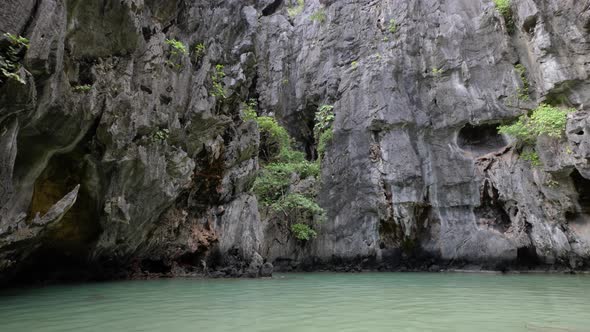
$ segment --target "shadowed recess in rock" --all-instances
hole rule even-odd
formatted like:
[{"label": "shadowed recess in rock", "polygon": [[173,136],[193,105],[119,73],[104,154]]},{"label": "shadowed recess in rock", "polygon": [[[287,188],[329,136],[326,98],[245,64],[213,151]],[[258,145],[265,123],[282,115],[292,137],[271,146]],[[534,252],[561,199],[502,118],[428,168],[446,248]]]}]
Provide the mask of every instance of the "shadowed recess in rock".
[{"label": "shadowed recess in rock", "polygon": [[497,128],[498,124],[490,124],[476,125],[466,124],[459,132],[457,138],[457,144],[462,149],[478,155],[481,155],[496,151],[507,145],[505,140],[502,135],[499,134]]},{"label": "shadowed recess in rock", "polygon": [[574,169],[570,175],[574,184],[576,191],[578,194],[578,203],[580,208],[580,212],[586,214],[590,214],[590,180],[586,179],[580,174],[578,170]]}]

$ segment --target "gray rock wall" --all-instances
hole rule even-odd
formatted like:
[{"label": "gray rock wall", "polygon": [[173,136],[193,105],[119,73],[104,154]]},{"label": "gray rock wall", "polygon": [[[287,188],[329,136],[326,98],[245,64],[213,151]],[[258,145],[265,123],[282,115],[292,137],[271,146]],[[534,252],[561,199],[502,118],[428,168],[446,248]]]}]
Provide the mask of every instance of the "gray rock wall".
[{"label": "gray rock wall", "polygon": [[[536,266],[587,268],[590,263],[590,168],[588,162],[588,81],[590,12],[588,1],[513,0],[513,27],[497,12],[491,0],[405,1],[306,0],[301,12],[288,16],[288,9],[298,6],[295,0],[258,1],[42,0],[38,1],[4,1],[0,6],[0,31],[26,36],[31,41],[19,73],[26,85],[11,80],[0,84],[0,205],[0,271],[6,278],[26,274],[33,279],[51,278],[55,272],[85,271],[93,276],[141,276],[157,274],[234,276],[268,274],[270,261],[280,269],[435,268],[442,265],[493,268]],[[254,123],[241,120],[240,109],[247,99],[257,98],[260,113],[275,115],[295,139],[297,147],[314,157],[313,116],[321,104],[335,105],[334,137],[322,162],[320,202],[329,217],[318,228],[318,237],[304,244],[294,239],[285,225],[260,219],[255,197],[249,192],[258,167],[258,131]],[[519,147],[496,131],[497,124],[514,119],[543,102],[579,109],[568,120],[566,137],[558,141],[541,137],[536,144],[544,166],[536,168],[519,158]],[[223,65],[226,99],[213,96],[213,75],[216,65]],[[173,56],[165,39],[179,39],[189,48],[189,55]],[[530,84],[528,101],[518,97],[524,85],[514,65],[523,64]],[[192,48],[202,42],[206,51],[198,57]]]},{"label": "gray rock wall", "polygon": [[[583,177],[572,177],[576,169],[584,176],[587,163],[582,154],[584,137],[568,134],[567,141],[539,143],[544,167],[534,168],[518,159],[508,139],[497,134],[496,127],[543,102],[583,109],[587,103],[588,3],[553,1],[513,1],[513,32],[489,1],[306,1],[305,11],[294,18],[289,18],[284,10],[263,18],[258,39],[260,99],[264,107],[278,114],[294,135],[305,145],[310,131],[307,120],[319,104],[334,104],[336,114],[335,137],[322,164],[322,205],[328,210],[329,220],[322,225],[318,238],[302,249],[293,244],[287,252],[273,244],[268,247],[270,257],[284,258],[312,264],[402,267],[406,265],[423,268],[437,261],[454,264],[498,268],[507,262],[523,265],[543,263],[579,267],[588,262],[586,216],[574,202],[580,197]],[[523,85],[515,68],[516,63],[524,65],[530,86],[530,99],[524,102],[517,97]],[[578,130],[587,115],[580,111],[569,120],[568,133]],[[318,12],[326,13],[325,23],[310,19]],[[554,178],[558,188],[548,188],[546,178]],[[549,152],[558,149],[565,150],[569,145],[572,155]],[[395,32],[390,31],[390,21],[395,21]],[[268,236],[280,238],[272,228]]]},{"label": "gray rock wall", "polygon": [[[256,27],[256,10],[243,1],[225,1],[222,6],[213,1],[73,1],[43,0],[32,6],[15,2],[2,2],[0,12],[18,12],[23,21],[3,21],[1,30],[28,37],[30,42],[21,74],[27,81],[26,86],[9,80],[0,87],[2,127],[2,217],[0,221],[0,268],[8,275],[34,270],[34,277],[44,278],[42,270],[69,270],[74,265],[108,277],[122,270],[132,275],[141,275],[145,272],[168,273],[172,268],[190,273],[207,273],[206,265],[238,265],[235,274],[241,274],[260,248],[261,232],[255,197],[247,193],[257,167],[258,134],[254,124],[243,123],[239,115],[240,103],[247,99],[255,72],[253,37]],[[224,66],[227,99],[215,98],[211,93],[213,67],[219,64]],[[174,57],[165,39],[178,39],[189,49],[189,54]],[[192,49],[198,43],[205,44],[206,52],[198,57]],[[86,85],[89,91],[76,91]]]}]

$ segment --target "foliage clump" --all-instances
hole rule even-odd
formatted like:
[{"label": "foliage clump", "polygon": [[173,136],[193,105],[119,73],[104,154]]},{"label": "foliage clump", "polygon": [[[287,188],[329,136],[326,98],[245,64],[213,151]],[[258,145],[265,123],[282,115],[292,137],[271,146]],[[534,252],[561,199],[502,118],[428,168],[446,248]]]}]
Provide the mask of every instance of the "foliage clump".
[{"label": "foliage clump", "polygon": [[534,150],[522,152],[519,157],[526,161],[530,162],[531,166],[535,167],[542,166],[542,161],[541,163],[540,158],[537,152],[533,149]]},{"label": "foliage clump", "polygon": [[324,9],[319,9],[310,16],[310,18],[312,21],[316,21],[320,23],[321,24],[325,22],[327,17]]},{"label": "foliage clump", "polygon": [[92,86],[87,84],[85,85],[78,85],[73,87],[73,91],[77,93],[86,93],[90,91],[92,87]]},{"label": "foliage clump", "polygon": [[224,66],[220,64],[215,65],[215,70],[211,76],[212,80],[213,89],[212,90],[211,95],[217,98],[225,99],[226,98],[225,89],[224,87],[223,80],[225,77]]},{"label": "foliage clump", "polygon": [[297,0],[297,5],[293,6],[291,6],[288,8],[287,9],[288,16],[291,18],[293,18],[297,16],[303,12],[305,5],[305,0]]},{"label": "foliage clump", "polygon": [[165,128],[157,131],[153,134],[152,139],[155,141],[166,141],[169,137],[169,129]]},{"label": "foliage clump", "polygon": [[202,58],[203,58],[206,52],[206,48],[203,42],[196,44],[193,49],[193,53],[196,61],[198,61]]},{"label": "foliage clump", "polygon": [[166,64],[173,68],[178,69],[182,68],[181,61],[182,56],[188,55],[188,51],[186,45],[182,42],[176,39],[166,39],[165,43],[171,47],[169,53],[170,55],[169,60],[166,61]]},{"label": "foliage clump", "polygon": [[389,22],[388,31],[392,34],[393,34],[397,31],[398,27],[397,23],[396,22],[393,18],[389,20]]},{"label": "foliage clump", "polygon": [[316,231],[312,229],[309,225],[300,223],[296,223],[291,226],[291,230],[295,237],[298,239],[305,241],[309,240],[316,237],[317,235]]},{"label": "foliage clump", "polygon": [[521,64],[518,64],[514,67],[520,78],[522,82],[523,86],[517,90],[518,94],[518,99],[522,100],[523,101],[527,101],[531,98],[529,96],[530,90],[529,92],[530,85],[527,76],[526,68]]},{"label": "foliage clump", "polygon": [[0,47],[0,84],[10,79],[14,80],[22,84],[26,84],[26,82],[22,79],[18,73],[18,71],[21,67],[20,62],[29,46],[29,40],[21,36],[14,35],[10,33],[6,33],[3,35],[8,41],[8,45]]},{"label": "foliage clump", "polygon": [[245,104],[244,110],[243,111],[244,115],[243,118],[245,121],[256,120],[257,116],[256,107],[257,109],[257,101],[254,99],[249,99]]},{"label": "foliage clump", "polygon": [[[538,136],[542,135],[557,139],[563,137],[567,122],[567,114],[575,111],[575,109],[558,108],[546,104],[542,104],[534,110],[531,115],[522,115],[514,124],[499,126],[498,129],[499,133],[506,134],[515,138],[526,145],[530,145],[534,144]],[[542,166],[538,153],[533,148],[521,153],[520,157],[524,160],[529,161],[533,167]]]},{"label": "foliage clump", "polygon": [[508,32],[511,33],[513,32],[515,28],[515,24],[513,19],[513,15],[511,7],[511,0],[494,0],[494,2],[495,6],[498,11],[504,18]]},{"label": "foliage clump", "polygon": [[329,142],[333,139],[333,133],[332,124],[335,118],[333,110],[335,108],[331,105],[321,105],[318,109],[315,116],[314,137],[317,143],[317,148],[318,154],[320,158],[325,154],[326,147]]},{"label": "foliage clump", "polygon": [[567,119],[567,114],[576,111],[573,109],[567,109],[554,107],[546,104],[542,104],[533,111],[531,115],[522,115],[514,124],[499,126],[498,129],[500,133],[509,135],[517,139],[526,143],[533,143],[539,135],[544,135],[555,138],[559,138],[564,135]]},{"label": "foliage clump", "polygon": [[432,74],[437,77],[443,74],[444,72],[444,70],[440,68],[434,67],[431,70]]},{"label": "foliage clump", "polygon": [[292,140],[285,128],[280,125],[275,118],[268,116],[257,116],[255,101],[251,100],[246,103],[244,110],[244,119],[258,122],[260,134],[260,149],[261,169],[253,185],[253,191],[256,195],[261,206],[268,209],[274,216],[284,218],[290,226],[291,233],[296,238],[303,241],[309,240],[317,235],[313,228],[313,223],[322,220],[324,216],[324,210],[316,203],[314,190],[294,190],[294,186],[301,181],[309,178],[318,179],[320,171],[319,164],[306,160],[304,153],[292,149]]}]

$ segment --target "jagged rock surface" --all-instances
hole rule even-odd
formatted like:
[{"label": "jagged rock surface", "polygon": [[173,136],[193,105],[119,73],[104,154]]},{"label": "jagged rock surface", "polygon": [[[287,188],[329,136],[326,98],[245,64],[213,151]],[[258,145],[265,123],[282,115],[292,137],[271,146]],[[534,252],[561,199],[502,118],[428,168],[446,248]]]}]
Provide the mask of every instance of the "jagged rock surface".
[{"label": "jagged rock surface", "polygon": [[[590,267],[590,115],[586,112],[590,91],[588,84],[590,1],[513,0],[513,29],[507,25],[490,0],[353,1],[307,0],[301,12],[289,17],[287,9],[297,7],[297,0],[221,1],[150,0],[100,1],[65,0],[9,1],[0,3],[0,31],[23,35],[31,40],[19,73],[27,85],[12,80],[0,85],[0,207],[0,272],[6,279],[25,274],[36,280],[80,271],[107,277],[157,274],[233,276],[270,275],[273,263],[281,269],[427,268],[446,264],[489,268],[550,266],[581,269]],[[256,198],[249,191],[256,174],[259,137],[255,123],[242,121],[239,108],[248,98],[257,98],[261,113],[273,113],[297,141],[298,147],[314,157],[313,118],[318,105],[333,104],[336,115],[333,138],[322,161],[320,203],[329,218],[318,227],[318,237],[304,244],[294,239],[285,225],[260,219]],[[496,131],[496,127],[543,102],[575,107],[563,140],[538,139],[537,146],[544,167],[533,167],[518,157],[518,148]],[[214,98],[212,77],[216,64],[224,64],[226,98]],[[523,84],[514,64],[523,64],[531,87],[528,102],[518,99]],[[175,38],[189,46],[190,54],[174,58],[165,40]],[[200,42],[207,48],[199,58],[192,50]]]},{"label": "jagged rock surface", "polygon": [[[97,277],[144,275],[148,273],[207,274],[211,269],[232,268],[234,275],[259,273],[248,266],[254,257],[260,258],[261,232],[255,197],[245,191],[255,176],[258,135],[254,124],[244,123],[239,116],[239,103],[247,98],[255,71],[253,37],[256,21],[256,10],[243,1],[227,1],[220,7],[212,1],[77,1],[44,0],[26,2],[10,1],[0,4],[1,13],[19,13],[15,18],[0,22],[0,30],[27,36],[31,43],[24,59],[26,86],[10,80],[1,86],[2,144],[2,217],[0,223],[0,264],[5,276],[28,274],[33,279],[42,279],[61,271],[88,270]],[[211,97],[211,70],[218,64],[225,65],[227,99]],[[191,52],[176,59],[171,55],[165,39],[178,39],[190,47]],[[197,57],[191,50],[198,43],[207,45],[206,54]],[[35,214],[45,214],[38,223]]]},{"label": "jagged rock surface", "polygon": [[[282,11],[263,18],[257,44],[260,100],[263,106],[279,115],[303,145],[309,144],[309,118],[320,104],[334,104],[336,116],[334,138],[323,161],[321,203],[328,212],[328,221],[322,225],[317,239],[305,247],[266,240],[269,259],[278,259],[286,270],[301,264],[356,267],[425,268],[436,262],[496,269],[508,264],[523,266],[548,264],[574,268],[588,267],[588,219],[584,211],[588,172],[584,144],[585,126],[587,114],[581,111],[569,119],[567,141],[538,143],[544,167],[537,169],[518,159],[513,148],[504,149],[510,142],[496,132],[497,124],[512,119],[543,101],[583,109],[588,103],[588,1],[513,1],[513,33],[490,1],[424,1],[308,1],[303,13],[291,19]],[[531,85],[529,102],[518,99],[523,83],[514,67],[518,62],[527,68],[526,75]],[[273,227],[267,235],[284,241],[284,236]],[[309,19],[317,12],[325,13],[325,21]],[[570,145],[571,155],[562,153]],[[555,183],[544,181],[553,175]]]}]

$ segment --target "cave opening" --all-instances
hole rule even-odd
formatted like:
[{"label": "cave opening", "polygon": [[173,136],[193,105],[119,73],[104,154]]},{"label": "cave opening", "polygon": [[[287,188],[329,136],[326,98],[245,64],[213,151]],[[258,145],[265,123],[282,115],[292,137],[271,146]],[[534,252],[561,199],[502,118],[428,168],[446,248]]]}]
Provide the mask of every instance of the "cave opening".
[{"label": "cave opening", "polygon": [[84,59],[79,61],[79,66],[78,81],[79,85],[93,85],[96,80],[95,73],[94,75],[93,68],[96,63],[96,59]]},{"label": "cave opening", "polygon": [[463,150],[477,154],[486,154],[498,150],[507,145],[507,143],[503,136],[499,134],[497,128],[498,124],[490,124],[476,125],[466,124],[459,132],[457,138],[457,144]]},{"label": "cave opening", "polygon": [[294,140],[294,149],[304,152],[305,156],[308,161],[312,161],[317,159],[316,141],[314,135],[315,117],[320,103],[312,102],[308,102],[300,112],[294,112],[281,119],[284,121],[279,121],[287,130]]},{"label": "cave opening", "polygon": [[140,265],[141,267],[141,271],[143,272],[161,274],[167,274],[171,272],[171,266],[170,266],[161,260],[145,259],[143,260],[142,260]]},{"label": "cave opening", "polygon": [[581,175],[577,169],[574,169],[570,175],[574,185],[575,189],[578,194],[578,203],[580,208],[580,212],[586,214],[590,214],[590,180],[585,178]]},{"label": "cave opening", "polygon": [[521,247],[517,248],[517,264],[522,267],[527,267],[531,268],[537,266],[539,262],[539,258],[536,252],[536,248],[533,246],[527,246],[525,247]]},{"label": "cave opening", "polygon": [[[11,272],[11,278],[17,282],[28,283],[48,280],[53,281],[66,281],[95,279],[100,277],[92,272],[95,268],[89,260],[89,253],[103,231],[99,221],[101,203],[97,196],[100,186],[100,181],[96,177],[96,170],[93,165],[96,155],[101,154],[92,142],[98,123],[97,121],[77,146],[70,152],[55,155],[51,158],[43,171],[35,180],[27,214],[31,219],[38,213],[42,216],[48,212],[52,206],[70,192],[79,184],[80,186],[75,204],[65,213],[59,222],[48,227],[39,235],[38,246],[30,248],[30,253],[19,267]],[[23,171],[21,177],[25,177],[30,167],[26,163],[36,152],[31,149],[21,149],[17,157],[19,168]],[[46,136],[36,136],[28,138],[37,142]]]}]

